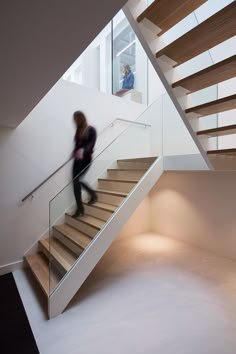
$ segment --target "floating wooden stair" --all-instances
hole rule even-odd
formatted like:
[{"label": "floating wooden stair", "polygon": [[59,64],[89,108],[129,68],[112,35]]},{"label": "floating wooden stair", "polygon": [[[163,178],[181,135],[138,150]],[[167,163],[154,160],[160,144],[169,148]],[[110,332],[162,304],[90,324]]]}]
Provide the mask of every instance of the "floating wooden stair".
[{"label": "floating wooden stair", "polygon": [[225,149],[211,150],[206,152],[210,155],[221,155],[234,156],[235,158],[236,154],[236,148],[231,148],[229,149]]},{"label": "floating wooden stair", "polygon": [[235,1],[224,8],[223,9],[182,36],[156,53],[156,57],[158,58],[164,55],[168,57],[173,60],[176,64],[174,66],[180,65],[181,64],[208,50],[213,47],[232,37],[236,34],[236,27],[235,23],[236,13],[236,1]]},{"label": "floating wooden stair", "polygon": [[215,128],[199,131],[198,130],[197,135],[202,136],[200,135],[205,135],[209,137],[217,137],[227,135],[236,134],[236,124],[231,125]]},{"label": "floating wooden stair", "polygon": [[216,100],[200,105],[186,109],[185,112],[188,113],[193,113],[193,112],[200,115],[200,116],[204,116],[213,114],[225,111],[231,110],[236,108],[236,94]]},{"label": "floating wooden stair", "polygon": [[196,73],[190,76],[176,82],[172,84],[172,88],[180,87],[184,88],[190,92],[194,92],[208,87],[232,78],[236,76],[236,55],[233,56],[222,61]]},{"label": "floating wooden stair", "polygon": [[200,6],[208,0],[155,0],[137,19],[137,21],[140,22],[145,18],[146,18],[159,27],[162,31],[157,34],[161,35],[167,31]]}]

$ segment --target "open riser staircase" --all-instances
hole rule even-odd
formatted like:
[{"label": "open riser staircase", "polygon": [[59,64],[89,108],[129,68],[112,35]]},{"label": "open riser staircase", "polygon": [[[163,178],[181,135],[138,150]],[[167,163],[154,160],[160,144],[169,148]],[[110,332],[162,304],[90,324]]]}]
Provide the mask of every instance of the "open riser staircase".
[{"label": "open riser staircase", "polygon": [[185,63],[203,53],[235,36],[236,32],[236,0],[231,3],[169,44],[164,44],[163,34],[170,30],[187,16],[191,14],[197,9],[207,3],[207,0],[155,0],[148,8],[145,0],[129,0],[124,11],[131,25],[172,100],[178,112],[206,162],[209,168],[226,169],[236,169],[236,143],[228,149],[217,149],[214,138],[236,133],[235,124],[207,129],[202,128],[202,119],[211,115],[235,109],[236,105],[236,96],[235,91],[225,97],[198,104],[194,104],[193,94],[199,91],[233,78],[236,76],[236,54],[217,63],[211,65],[186,77],[180,77],[178,66]]},{"label": "open riser staircase", "polygon": [[162,165],[162,158],[142,158],[119,160],[114,163],[97,181],[95,185],[98,199],[95,204],[91,205],[84,201],[85,215],[77,218],[71,217],[69,213],[65,213],[64,222],[53,226],[51,232],[51,237],[42,239],[38,243],[38,252],[26,256],[26,260],[30,268],[35,276],[48,299],[49,309],[49,318],[53,317],[61,313],[100,259],[131,215],[161,175],[163,170]]}]

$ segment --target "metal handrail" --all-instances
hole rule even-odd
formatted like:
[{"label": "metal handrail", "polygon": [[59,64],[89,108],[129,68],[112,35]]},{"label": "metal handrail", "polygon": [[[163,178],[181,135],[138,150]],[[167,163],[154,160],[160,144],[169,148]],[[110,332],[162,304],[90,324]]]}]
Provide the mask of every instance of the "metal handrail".
[{"label": "metal handrail", "polygon": [[69,162],[72,160],[72,157],[69,159],[58,168],[52,173],[36,187],[22,199],[22,203],[23,202],[29,198],[29,197],[33,195],[32,194],[44,184],[52,177],[61,169]]},{"label": "metal handrail", "polygon": [[[31,195],[33,198],[33,193],[49,180],[52,177],[68,163],[73,159],[72,157],[69,159],[59,167],[44,180],[36,187],[21,200],[22,202],[26,201]],[[106,127],[100,132],[99,136],[107,129],[111,126],[113,126],[116,120],[127,122],[132,124],[136,124],[140,125],[149,126],[151,127],[152,126],[144,123],[141,123],[124,119],[120,118],[116,118],[115,120]]]},{"label": "metal handrail", "polygon": [[[115,121],[117,120],[130,123],[131,124],[141,125],[147,127],[151,127],[151,125],[149,124],[138,122],[125,119],[120,118],[116,118]],[[111,123],[114,124],[114,123],[115,122]]]}]

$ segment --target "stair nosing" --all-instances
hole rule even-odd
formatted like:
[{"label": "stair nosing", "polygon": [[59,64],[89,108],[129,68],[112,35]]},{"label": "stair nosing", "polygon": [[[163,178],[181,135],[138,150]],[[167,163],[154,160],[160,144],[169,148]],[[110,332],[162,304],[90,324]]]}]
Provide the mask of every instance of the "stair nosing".
[{"label": "stair nosing", "polygon": [[111,168],[106,170],[109,172],[120,171],[131,171],[129,172],[136,171],[147,171],[147,168],[135,168],[131,169],[125,168]]},{"label": "stair nosing", "polygon": [[128,183],[137,183],[140,181],[138,180],[119,179],[105,178],[99,178],[98,181],[109,182]]},{"label": "stair nosing", "polygon": [[126,198],[128,195],[128,193],[122,192],[117,192],[108,190],[98,189],[97,188],[96,192],[99,193],[110,195],[121,197]]},{"label": "stair nosing", "polygon": [[[118,159],[117,161],[118,163],[121,162],[142,163],[149,163],[154,161],[158,158],[156,157],[138,157],[136,158],[122,159]],[[145,160],[151,160],[149,161],[143,161]]]}]

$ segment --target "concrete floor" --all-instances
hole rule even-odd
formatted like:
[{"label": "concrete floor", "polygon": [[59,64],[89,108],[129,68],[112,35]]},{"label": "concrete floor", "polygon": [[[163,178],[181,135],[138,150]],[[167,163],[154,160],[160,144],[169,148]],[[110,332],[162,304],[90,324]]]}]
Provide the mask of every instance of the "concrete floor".
[{"label": "concrete floor", "polygon": [[116,240],[83,286],[71,302],[64,313],[51,321],[47,320],[44,309],[45,301],[41,291],[28,271],[16,271],[14,275],[41,354],[169,354],[236,354],[236,263],[172,239],[151,233],[128,237],[121,237]]}]

